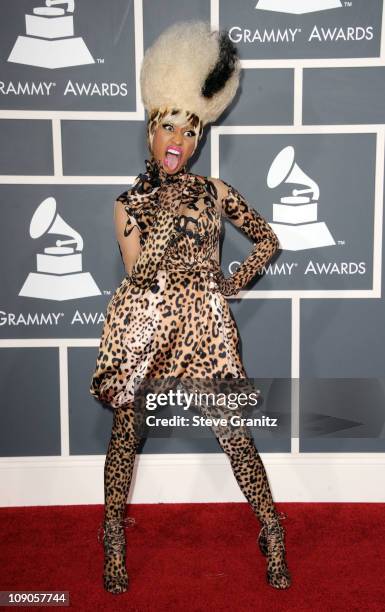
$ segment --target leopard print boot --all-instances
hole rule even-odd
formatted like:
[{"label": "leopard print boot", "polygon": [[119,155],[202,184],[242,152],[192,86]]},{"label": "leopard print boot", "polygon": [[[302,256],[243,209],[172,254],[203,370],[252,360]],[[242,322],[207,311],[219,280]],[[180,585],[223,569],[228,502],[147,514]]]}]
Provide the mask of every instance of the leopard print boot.
[{"label": "leopard print boot", "polygon": [[105,590],[114,594],[119,594],[127,591],[129,582],[126,567],[126,546],[124,528],[136,521],[129,516],[124,519],[114,518],[105,520],[100,526],[98,532],[98,541],[101,542],[101,532],[104,546],[104,571],[103,578]]},{"label": "leopard print boot", "polygon": [[262,525],[258,538],[258,543],[261,551],[267,558],[267,573],[266,575],[268,583],[275,588],[282,589],[288,588],[291,584],[291,577],[287,567],[285,555],[286,553],[284,538],[285,533],[283,527],[280,523],[280,519],[288,518],[285,514],[276,512],[276,516],[266,521],[262,521]]}]

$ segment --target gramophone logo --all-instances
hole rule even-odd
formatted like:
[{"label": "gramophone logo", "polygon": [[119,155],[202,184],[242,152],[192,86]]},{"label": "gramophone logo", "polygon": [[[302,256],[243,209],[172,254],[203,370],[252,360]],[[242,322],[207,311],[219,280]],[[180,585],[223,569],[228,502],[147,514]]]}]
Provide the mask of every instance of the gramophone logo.
[{"label": "gramophone logo", "polygon": [[[69,226],[56,211],[56,202],[53,197],[49,197],[42,201],[34,213],[29,228],[30,235],[34,240],[46,234],[56,234],[70,236],[70,240],[56,240],[56,246],[46,247],[43,253],[38,253],[36,264],[37,272],[30,272],[19,294],[20,296],[54,300],[59,301],[100,295],[101,293],[94,280],[89,272],[82,272],[82,260],[83,240],[79,233]],[[76,250],[72,245],[72,244],[76,244]]]},{"label": "gramophone logo", "polygon": [[[73,15],[75,8],[75,0],[45,0],[46,6],[41,6],[33,9],[33,14],[25,14],[26,35],[19,35],[7,61],[11,62],[52,69],[95,63],[82,37],[74,37],[74,28]],[[66,11],[53,5],[63,4],[67,5]]]},{"label": "gramophone logo", "polygon": [[267,184],[272,190],[282,184],[290,184],[304,185],[304,189],[292,189],[291,195],[282,197],[279,203],[273,203],[273,222],[269,223],[279,238],[282,249],[293,251],[336,245],[335,241],[325,223],[317,220],[318,216],[318,204],[320,193],[318,184],[303,172],[295,162],[295,152],[293,146],[287,146],[278,153],[271,164],[267,178]]},{"label": "gramophone logo", "polygon": [[258,4],[254,7],[257,9],[294,14],[303,14],[342,7],[342,2],[339,0],[259,0]]}]

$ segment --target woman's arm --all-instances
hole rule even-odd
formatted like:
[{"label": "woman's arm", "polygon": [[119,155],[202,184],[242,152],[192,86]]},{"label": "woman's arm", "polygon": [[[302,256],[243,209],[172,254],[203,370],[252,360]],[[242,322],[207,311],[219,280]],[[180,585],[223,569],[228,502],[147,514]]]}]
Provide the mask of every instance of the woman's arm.
[{"label": "woman's arm", "polygon": [[114,218],[115,232],[124,266],[127,274],[130,275],[134,265],[140,253],[140,229],[136,220],[133,216],[128,215],[121,200],[117,199],[114,205]]},{"label": "woman's arm", "polygon": [[126,192],[118,197],[115,203],[114,218],[116,235],[126,271],[132,283],[144,289],[148,289],[154,282],[159,264],[174,230],[174,217],[172,209],[166,208],[160,208],[157,213],[151,229],[142,244],[140,238],[141,230],[137,221],[127,202]]},{"label": "woman's arm", "polygon": [[238,270],[226,278],[220,269],[215,277],[221,293],[226,296],[234,296],[255,277],[255,276],[271,258],[274,253],[279,249],[279,242],[278,237],[262,215],[250,206],[242,195],[233,187],[224,181],[217,179],[210,179],[214,184],[217,190],[222,214],[235,226],[242,230],[254,243],[252,251],[240,265]]}]

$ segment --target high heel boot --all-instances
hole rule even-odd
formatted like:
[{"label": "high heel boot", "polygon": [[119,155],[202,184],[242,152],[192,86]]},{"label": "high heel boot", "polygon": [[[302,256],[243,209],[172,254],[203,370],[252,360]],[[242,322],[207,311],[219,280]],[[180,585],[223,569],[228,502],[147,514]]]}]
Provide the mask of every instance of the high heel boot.
[{"label": "high heel boot", "polygon": [[258,543],[261,551],[267,558],[267,571],[266,575],[268,583],[275,588],[282,589],[288,588],[291,584],[291,578],[286,561],[286,552],[284,539],[285,533],[283,526],[280,524],[280,520],[288,517],[283,512],[279,513],[275,512],[275,516],[267,521],[262,521],[262,526],[258,538]]},{"label": "high heel boot", "polygon": [[126,545],[124,529],[129,525],[135,523],[135,519],[131,517],[121,518],[105,519],[101,524],[98,531],[98,542],[103,541],[104,549],[104,569],[103,580],[105,590],[114,594],[118,594],[127,591],[129,582],[126,567]]}]

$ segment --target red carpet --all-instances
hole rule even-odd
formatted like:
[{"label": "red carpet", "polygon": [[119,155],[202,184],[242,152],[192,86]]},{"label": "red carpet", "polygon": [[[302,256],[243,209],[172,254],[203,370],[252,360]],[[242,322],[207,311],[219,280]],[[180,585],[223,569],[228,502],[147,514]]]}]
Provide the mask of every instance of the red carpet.
[{"label": "red carpet", "polygon": [[165,504],[128,506],[127,515],[136,518],[136,524],[127,528],[128,557],[127,564],[131,582],[129,591],[121,595],[105,593],[102,582],[103,548],[97,541],[97,530],[103,515],[103,506],[64,506],[0,509],[0,590],[69,590],[71,608],[78,610],[107,610],[188,612],[208,610],[238,612],[259,611],[364,612],[385,611],[385,504],[277,503],[277,509],[286,512],[288,518],[283,521],[287,535],[287,558],[293,581],[292,585],[287,591],[278,591],[268,585],[265,578],[266,563],[256,544],[259,524],[246,503],[222,504]]}]

